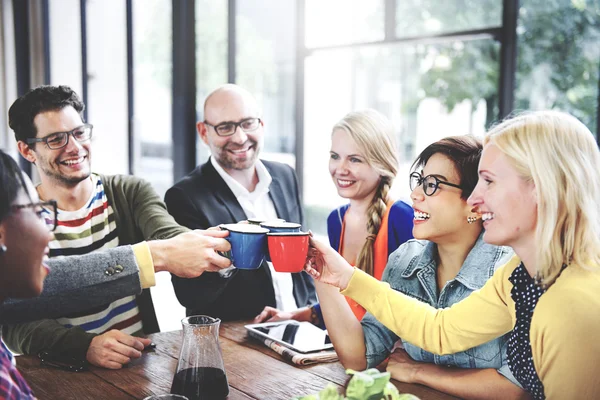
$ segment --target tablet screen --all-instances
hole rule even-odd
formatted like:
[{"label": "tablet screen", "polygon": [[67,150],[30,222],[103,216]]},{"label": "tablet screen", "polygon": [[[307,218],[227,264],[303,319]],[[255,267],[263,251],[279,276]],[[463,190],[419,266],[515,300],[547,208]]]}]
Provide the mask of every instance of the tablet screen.
[{"label": "tablet screen", "polygon": [[246,328],[260,333],[264,336],[302,352],[316,351],[331,348],[332,346],[330,339],[325,330],[323,330],[308,322],[288,321],[282,321],[284,322],[249,325]]}]

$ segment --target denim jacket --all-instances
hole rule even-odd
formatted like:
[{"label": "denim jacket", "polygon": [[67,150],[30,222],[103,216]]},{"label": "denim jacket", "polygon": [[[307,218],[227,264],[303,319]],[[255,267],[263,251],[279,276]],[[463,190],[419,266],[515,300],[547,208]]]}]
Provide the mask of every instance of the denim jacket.
[{"label": "denim jacket", "polygon": [[[496,269],[506,263],[514,254],[510,248],[486,244],[482,239],[483,231],[466,259],[456,277],[445,284],[440,293],[438,293],[436,274],[436,257],[437,247],[435,243],[422,240],[409,240],[391,254],[382,279],[394,289],[437,308],[445,308],[467,297],[472,292],[481,288],[494,273]],[[402,340],[403,347],[414,360],[419,361],[463,368],[493,368],[518,386],[508,367],[506,351],[507,334],[501,337],[463,352],[441,356],[433,354]],[[375,367],[388,357],[399,337],[383,325],[372,314],[367,313],[361,321],[364,332],[368,367]]]}]

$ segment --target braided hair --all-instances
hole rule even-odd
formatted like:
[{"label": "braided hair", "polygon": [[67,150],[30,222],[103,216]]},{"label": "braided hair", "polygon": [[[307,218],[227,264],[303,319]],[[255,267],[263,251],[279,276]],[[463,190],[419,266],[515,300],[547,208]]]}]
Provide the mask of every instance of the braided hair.
[{"label": "braided hair", "polygon": [[395,139],[395,134],[393,126],[387,118],[375,110],[369,109],[365,110],[352,112],[348,114],[334,126],[333,130],[341,129],[347,132],[360,149],[368,164],[380,174],[380,180],[367,211],[368,220],[367,225],[368,236],[358,255],[356,262],[356,267],[373,276],[374,262],[374,242],[381,226],[382,220],[386,210],[389,199],[389,192],[394,179],[397,175],[399,162]]}]

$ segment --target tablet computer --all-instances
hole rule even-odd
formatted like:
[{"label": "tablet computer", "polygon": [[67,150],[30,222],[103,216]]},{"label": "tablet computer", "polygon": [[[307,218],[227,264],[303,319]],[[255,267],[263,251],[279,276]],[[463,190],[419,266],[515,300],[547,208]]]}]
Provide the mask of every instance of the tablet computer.
[{"label": "tablet computer", "polygon": [[302,321],[289,320],[285,321],[245,325],[245,328],[257,336],[270,339],[294,350],[302,353],[306,353],[330,349],[334,348],[326,331],[308,322]]}]

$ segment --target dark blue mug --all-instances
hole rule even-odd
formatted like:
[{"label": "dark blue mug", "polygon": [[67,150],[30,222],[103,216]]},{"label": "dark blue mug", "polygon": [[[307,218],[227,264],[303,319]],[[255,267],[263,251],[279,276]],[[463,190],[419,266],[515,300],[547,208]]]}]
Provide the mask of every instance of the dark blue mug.
[{"label": "dark blue mug", "polygon": [[259,226],[262,223],[266,221],[266,219],[262,218],[248,218],[247,221],[250,224]]},{"label": "dark blue mug", "polygon": [[265,257],[265,250],[267,247],[267,237],[268,229],[250,224],[224,224],[219,227],[229,231],[229,236],[225,238],[231,243],[231,251],[224,253],[220,253],[224,256],[230,259],[235,267],[239,269],[258,269]]},{"label": "dark blue mug", "polygon": [[273,221],[266,221],[260,224],[260,226],[267,229],[272,233],[296,232],[300,232],[301,225],[297,223],[289,222],[281,222],[277,220]]}]

